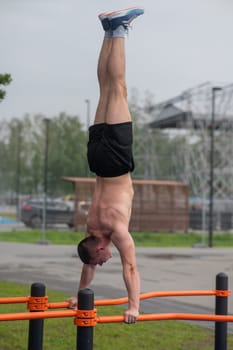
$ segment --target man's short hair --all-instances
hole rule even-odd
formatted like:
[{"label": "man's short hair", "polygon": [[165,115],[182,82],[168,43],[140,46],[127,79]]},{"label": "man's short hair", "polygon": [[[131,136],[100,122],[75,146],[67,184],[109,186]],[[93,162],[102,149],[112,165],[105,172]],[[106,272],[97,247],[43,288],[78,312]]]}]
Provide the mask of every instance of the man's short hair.
[{"label": "man's short hair", "polygon": [[77,248],[78,254],[81,260],[84,264],[90,264],[90,261],[92,257],[90,253],[90,248],[95,245],[97,240],[96,237],[92,236],[90,236],[85,238],[79,243]]}]

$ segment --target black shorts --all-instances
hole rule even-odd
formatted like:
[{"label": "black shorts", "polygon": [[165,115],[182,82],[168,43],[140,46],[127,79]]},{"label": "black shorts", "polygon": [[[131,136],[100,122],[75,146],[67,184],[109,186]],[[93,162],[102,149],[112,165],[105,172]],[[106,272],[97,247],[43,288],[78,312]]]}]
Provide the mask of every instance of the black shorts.
[{"label": "black shorts", "polygon": [[87,154],[90,170],[100,177],[114,177],[123,175],[134,170],[134,163],[132,151],[133,136],[132,131],[132,122],[124,122],[126,123],[110,124],[103,123],[94,125],[89,128],[89,135],[88,150]]}]

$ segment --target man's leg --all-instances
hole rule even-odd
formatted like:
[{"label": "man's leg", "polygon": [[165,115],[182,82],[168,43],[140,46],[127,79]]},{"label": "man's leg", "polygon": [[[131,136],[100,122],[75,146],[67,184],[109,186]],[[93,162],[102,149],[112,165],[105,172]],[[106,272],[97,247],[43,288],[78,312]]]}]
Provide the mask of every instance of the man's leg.
[{"label": "man's leg", "polygon": [[125,37],[129,26],[133,19],[145,12],[141,9],[128,9],[110,13],[100,14],[99,18],[105,31],[105,37],[100,54],[98,66],[98,77],[100,88],[100,97],[95,119],[95,125],[91,127],[89,131],[88,154],[88,160],[91,171],[95,172],[99,177],[117,177],[134,170],[134,164],[132,154],[132,127],[131,118],[127,102],[127,95],[125,79]]},{"label": "man's leg", "polygon": [[109,56],[107,69],[109,85],[108,101],[105,122],[108,124],[115,124],[129,122],[131,121],[131,117],[128,106],[127,99],[127,90],[125,76],[126,71],[125,54],[125,38],[128,32],[128,28],[133,20],[144,13],[144,10],[140,8],[132,8],[130,9],[122,10],[111,13],[108,18],[109,20],[109,26],[112,31],[112,44],[111,51]]},{"label": "man's leg", "polygon": [[111,52],[112,44],[112,38],[107,36],[105,36],[100,53],[98,64],[98,71],[97,69],[99,83],[100,95],[98,104],[96,112],[94,124],[104,123],[105,122],[108,102],[109,82],[107,70],[107,63]]},{"label": "man's leg", "polygon": [[127,97],[127,90],[125,78],[125,40],[123,37],[114,37],[112,40],[111,52],[108,59],[107,71],[109,84],[108,85],[108,101],[106,113],[106,117],[105,122],[109,124],[123,123],[131,121],[131,116],[128,108]]}]

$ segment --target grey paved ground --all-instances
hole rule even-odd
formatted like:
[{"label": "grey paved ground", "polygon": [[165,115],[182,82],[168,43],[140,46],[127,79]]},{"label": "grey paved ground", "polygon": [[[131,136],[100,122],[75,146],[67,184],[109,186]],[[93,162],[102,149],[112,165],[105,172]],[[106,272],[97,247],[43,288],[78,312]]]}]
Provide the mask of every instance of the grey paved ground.
[{"label": "grey paved ground", "polygon": [[[197,289],[206,290],[215,289],[215,278],[217,273],[224,272],[229,276],[229,289],[233,290],[233,249],[199,248],[137,248],[137,258],[141,279],[141,288],[142,292]],[[20,244],[1,242],[0,247],[0,280],[4,280],[30,284],[34,282],[44,282],[47,288],[66,292],[72,295],[76,294],[77,287],[81,269],[81,264],[76,254],[76,246],[66,246],[31,244]],[[174,297],[170,298],[159,298],[143,301],[140,309],[145,312],[155,313],[170,312],[179,312],[214,313],[214,297]],[[122,278],[121,266],[118,254],[114,250],[112,259],[105,265],[99,267],[92,287],[96,298],[115,298],[127,296]],[[233,315],[233,295],[229,301],[229,313]],[[229,324],[229,330],[233,330],[232,324]]]}]

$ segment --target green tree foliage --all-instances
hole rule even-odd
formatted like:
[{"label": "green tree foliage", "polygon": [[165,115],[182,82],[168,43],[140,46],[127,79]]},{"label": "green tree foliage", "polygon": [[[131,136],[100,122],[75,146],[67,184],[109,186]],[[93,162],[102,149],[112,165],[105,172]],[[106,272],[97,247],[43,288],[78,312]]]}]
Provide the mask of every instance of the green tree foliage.
[{"label": "green tree foliage", "polygon": [[87,138],[86,132],[82,130],[82,126],[78,118],[73,116],[68,117],[65,113],[61,113],[58,117],[51,119],[49,126],[48,159],[48,188],[53,192],[58,192],[60,187],[65,188],[70,192],[70,185],[64,182],[61,187],[61,179],[63,176],[82,177],[88,176],[87,175],[86,146]]},{"label": "green tree foliage", "polygon": [[[45,117],[42,115],[37,115],[33,117],[27,115],[20,119],[13,119],[9,122],[2,122],[0,129],[0,155],[2,160],[0,164],[0,174],[2,179],[0,188],[1,192],[18,192],[26,194],[33,194],[42,193],[44,184],[45,146],[46,137],[45,122]],[[48,170],[47,174],[49,194],[61,194],[72,190],[69,184],[61,180],[63,176],[86,176],[86,148],[87,136],[86,131],[83,131],[82,126],[77,116],[70,116],[62,113],[57,117],[51,118],[48,127]]]},{"label": "green tree foliage", "polygon": [[5,90],[2,89],[1,86],[5,86],[11,83],[12,79],[10,74],[0,74],[0,103],[3,100],[6,94]]},{"label": "green tree foliage", "polygon": [[[85,177],[89,175],[86,155],[87,133],[84,129],[78,117],[61,113],[45,122],[47,118],[43,115],[25,115],[23,118],[0,122],[0,174],[1,178],[0,193],[6,192],[26,194],[42,194],[44,186],[44,177],[46,142],[46,130],[48,130],[47,190],[49,195],[61,195],[73,192],[71,184],[61,179],[65,176],[78,177]],[[140,101],[137,91],[135,90],[129,103],[134,124],[134,155],[136,166],[133,178],[165,180],[183,180],[182,175],[183,164],[179,154],[179,146],[185,142],[182,138],[174,137],[163,131],[159,130],[152,131],[148,126],[150,120],[147,112],[153,102],[151,96],[147,95],[144,100]]]}]

